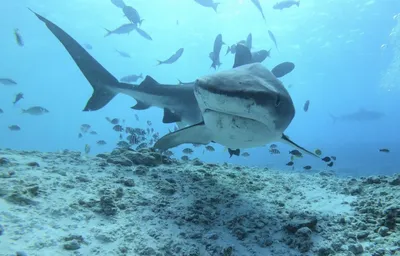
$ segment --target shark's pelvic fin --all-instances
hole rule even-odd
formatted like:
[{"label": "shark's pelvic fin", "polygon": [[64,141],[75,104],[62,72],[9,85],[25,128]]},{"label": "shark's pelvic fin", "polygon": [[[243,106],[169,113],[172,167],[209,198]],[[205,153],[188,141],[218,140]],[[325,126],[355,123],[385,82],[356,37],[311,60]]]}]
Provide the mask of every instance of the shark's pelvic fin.
[{"label": "shark's pelvic fin", "polygon": [[29,9],[42,21],[45,23],[48,28],[64,46],[83,74],[92,86],[94,91],[85,108],[84,111],[92,111],[100,109],[109,103],[113,97],[117,94],[109,89],[108,88],[119,84],[118,80],[90,55],[79,43],[59,27],[42,16]]},{"label": "shark's pelvic fin", "polygon": [[137,100],[137,102],[135,106],[131,107],[132,109],[137,110],[144,110],[150,108],[151,106],[143,102]]},{"label": "shark's pelvic fin", "polygon": [[166,150],[186,143],[199,144],[206,144],[210,143],[212,139],[212,135],[209,129],[205,126],[204,121],[200,123],[196,124],[168,134],[159,139],[155,144],[154,148],[162,150]]},{"label": "shark's pelvic fin", "polygon": [[315,157],[320,158],[320,157],[308,150],[300,146],[296,143],[291,140],[287,135],[283,134],[281,139],[282,141],[283,142],[295,147]]},{"label": "shark's pelvic fin", "polygon": [[174,113],[170,110],[166,108],[164,108],[164,114],[162,122],[165,123],[173,123],[182,121],[181,116],[178,115]]}]

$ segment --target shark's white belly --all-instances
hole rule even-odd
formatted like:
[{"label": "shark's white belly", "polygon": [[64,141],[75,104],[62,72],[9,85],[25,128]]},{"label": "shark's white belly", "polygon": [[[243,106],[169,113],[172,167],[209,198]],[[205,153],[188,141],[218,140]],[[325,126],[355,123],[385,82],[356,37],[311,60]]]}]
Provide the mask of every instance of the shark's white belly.
[{"label": "shark's white belly", "polygon": [[271,130],[263,123],[250,119],[214,111],[206,109],[203,113],[204,122],[206,127],[212,132],[214,141],[225,146],[233,149],[240,148],[247,148],[263,146],[266,144],[279,140],[283,133]]}]

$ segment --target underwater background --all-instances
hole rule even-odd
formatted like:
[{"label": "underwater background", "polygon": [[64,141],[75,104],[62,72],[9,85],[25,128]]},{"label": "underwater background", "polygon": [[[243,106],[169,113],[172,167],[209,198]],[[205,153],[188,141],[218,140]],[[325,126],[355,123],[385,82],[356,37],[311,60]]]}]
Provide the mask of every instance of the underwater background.
[{"label": "underwater background", "polygon": [[[117,78],[132,74],[150,75],[162,83],[176,84],[179,80],[189,82],[204,75],[216,72],[210,65],[209,55],[216,35],[221,33],[225,44],[221,52],[221,67],[216,71],[231,69],[234,57],[231,53],[225,56],[227,46],[244,39],[252,32],[254,50],[271,49],[271,57],[262,63],[270,69],[286,60],[296,64],[295,70],[282,79],[293,99],[297,114],[285,133],[309,150],[320,149],[326,154],[336,156],[338,160],[332,169],[339,175],[391,174],[397,172],[400,164],[399,108],[400,90],[400,18],[395,17],[400,11],[400,2],[395,0],[375,1],[331,1],[303,0],[301,4],[281,11],[273,9],[274,1],[260,0],[266,18],[265,22],[251,0],[221,0],[217,12],[189,0],[125,0],[126,4],[134,5],[144,20],[142,26],[153,38],[150,42],[134,32],[127,35],[113,35],[106,38],[104,28],[113,29],[127,22],[120,9],[107,0],[33,1],[2,1],[0,24],[1,50],[0,77],[11,78],[17,82],[16,86],[0,85],[0,108],[5,112],[0,115],[0,147],[22,150],[55,151],[63,150],[84,151],[86,143],[92,146],[90,154],[112,151],[120,139],[105,117],[124,119],[129,126],[147,129],[149,119],[155,131],[163,135],[174,129],[174,125],[162,124],[162,110],[155,108],[138,112],[129,108],[136,103],[129,96],[119,95],[99,111],[81,112],[92,93],[92,88],[61,44],[26,7],[31,8],[62,28],[79,42],[93,46],[89,53]],[[285,170],[291,148],[279,143],[280,155],[271,155],[266,147],[246,150],[250,157],[231,157],[222,147],[216,146],[216,152],[205,152],[195,147],[192,157],[197,157],[206,162],[227,162],[252,166],[265,166]],[[340,116],[357,112],[360,108],[385,114],[377,120],[353,121],[338,120],[334,122],[330,115]],[[181,58],[174,64],[157,66],[157,60],[168,57],[182,46],[185,50]],[[327,164],[306,156],[298,161],[300,166],[311,164],[315,170],[325,170]],[[48,114],[40,116],[21,114],[22,110],[32,106],[42,106],[49,110]],[[80,126],[85,123],[90,124],[98,135],[79,138]],[[17,27],[25,45],[21,47],[16,43],[13,32]],[[279,48],[279,53],[268,35],[268,29],[274,32]],[[123,58],[116,53],[115,49],[130,53],[131,58]],[[15,94],[24,93],[24,99],[13,105]],[[182,155],[184,145],[172,150],[178,158]],[[306,100],[310,100],[310,109],[304,113],[303,106]],[[9,129],[10,125],[20,125],[21,131],[16,132]],[[102,146],[95,144],[100,138],[108,143]],[[389,153],[379,152],[381,148],[390,149]],[[136,122],[135,113],[140,118]]]}]

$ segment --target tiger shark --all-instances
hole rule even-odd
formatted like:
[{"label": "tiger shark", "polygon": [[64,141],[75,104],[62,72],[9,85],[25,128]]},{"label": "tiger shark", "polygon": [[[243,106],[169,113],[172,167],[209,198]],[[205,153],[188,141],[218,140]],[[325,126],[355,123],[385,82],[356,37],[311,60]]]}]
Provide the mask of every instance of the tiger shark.
[{"label": "tiger shark", "polygon": [[93,88],[93,93],[83,111],[94,111],[103,108],[119,93],[128,95],[135,99],[137,103],[132,108],[138,110],[143,110],[154,106],[164,109],[163,123],[178,123],[181,127],[188,126],[164,136],[155,143],[154,148],[161,150],[166,150],[187,143],[207,144],[211,142],[215,142],[230,148],[246,148],[262,146],[273,141],[283,141],[312,155],[317,156],[289,139],[283,132],[288,127],[295,115],[294,105],[288,92],[280,81],[266,68],[258,63],[253,63],[250,51],[240,51],[235,57],[234,68],[197,79],[194,84],[175,85],[160,84],[150,76],[146,76],[142,83],[136,85],[121,83],[82,47],[79,43],[63,30],[52,22],[31,10],[48,28],[63,45]]}]

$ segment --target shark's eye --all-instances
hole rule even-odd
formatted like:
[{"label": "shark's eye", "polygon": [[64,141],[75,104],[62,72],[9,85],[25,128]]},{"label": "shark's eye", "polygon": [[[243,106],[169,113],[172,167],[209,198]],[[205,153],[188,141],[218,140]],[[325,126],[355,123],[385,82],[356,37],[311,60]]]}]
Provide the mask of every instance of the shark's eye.
[{"label": "shark's eye", "polygon": [[280,105],[281,101],[280,94],[277,94],[275,105],[277,107]]}]

